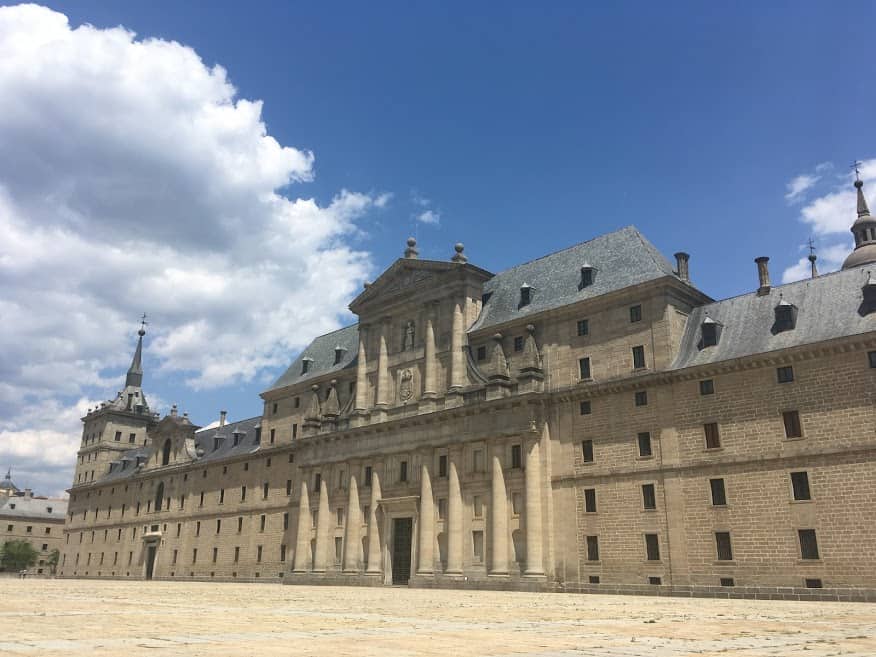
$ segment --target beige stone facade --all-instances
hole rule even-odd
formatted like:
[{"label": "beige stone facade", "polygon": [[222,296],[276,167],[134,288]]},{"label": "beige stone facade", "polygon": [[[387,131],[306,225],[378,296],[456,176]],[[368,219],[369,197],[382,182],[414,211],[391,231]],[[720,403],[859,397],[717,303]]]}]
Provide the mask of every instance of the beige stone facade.
[{"label": "beige stone facade", "polygon": [[[267,392],[262,417],[200,430],[175,412],[160,420],[134,402],[143,394],[138,385],[86,416],[82,451],[71,496],[60,574],[72,577],[253,580],[362,585],[674,592],[687,594],[792,595],[876,596],[876,515],[872,503],[876,473],[876,312],[867,309],[873,292],[863,266],[787,285],[715,302],[690,283],[685,253],[673,268],[635,229],[627,228],[494,275],[468,263],[460,244],[449,262],[419,260],[415,245],[350,304],[359,323],[316,339]],[[135,440],[121,448],[116,431]]]},{"label": "beige stone facade", "polygon": [[27,571],[31,575],[52,575],[51,553],[55,550],[60,550],[63,543],[64,526],[67,509],[67,500],[34,495],[31,489],[19,490],[12,481],[11,472],[8,472],[5,478],[0,484],[0,547],[8,541],[26,541],[38,552],[37,563]]}]

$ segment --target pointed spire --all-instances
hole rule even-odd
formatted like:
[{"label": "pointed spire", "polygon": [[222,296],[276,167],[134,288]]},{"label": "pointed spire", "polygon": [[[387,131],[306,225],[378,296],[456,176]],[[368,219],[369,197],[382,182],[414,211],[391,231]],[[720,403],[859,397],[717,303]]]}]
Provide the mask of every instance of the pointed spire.
[{"label": "pointed spire", "polygon": [[141,320],[141,326],[138,332],[138,341],[132,361],[131,365],[127,373],[126,380],[126,387],[141,387],[143,374],[142,365],[142,350],[143,336],[145,335],[146,317],[145,312]]},{"label": "pointed spire", "polygon": [[857,214],[859,218],[861,217],[870,216],[870,211],[865,197],[863,193],[863,180],[857,179],[854,184],[857,191]]},{"label": "pointed spire", "polygon": [[808,257],[811,267],[811,278],[815,279],[818,275],[816,264],[817,257],[815,251],[814,241],[810,238],[808,244],[810,253],[809,253]]},{"label": "pointed spire", "polygon": [[330,387],[327,398],[322,406],[322,415],[328,419],[336,419],[340,414],[340,410],[338,398],[336,390],[337,381],[333,378],[330,383]]},{"label": "pointed spire", "polygon": [[861,164],[857,162],[854,164],[856,177],[855,184],[857,199],[857,218],[850,228],[855,240],[855,250],[846,258],[842,268],[846,269],[863,264],[876,263],[876,217],[872,217],[863,190],[863,182],[860,178],[858,166]]}]

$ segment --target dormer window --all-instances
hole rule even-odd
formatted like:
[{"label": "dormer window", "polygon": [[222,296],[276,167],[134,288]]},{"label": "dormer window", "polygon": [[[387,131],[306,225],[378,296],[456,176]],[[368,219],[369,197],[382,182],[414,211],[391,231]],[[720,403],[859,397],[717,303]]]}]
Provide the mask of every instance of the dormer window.
[{"label": "dormer window", "polygon": [[218,436],[213,438],[213,451],[218,450],[219,447],[221,443],[221,439]]},{"label": "dormer window", "polygon": [[334,364],[336,365],[340,363],[343,356],[346,351],[343,347],[336,346],[334,352]]},{"label": "dormer window", "polygon": [[241,433],[236,431],[234,432],[233,433],[233,446],[235,446],[239,445],[241,437]]},{"label": "dormer window", "polygon": [[531,300],[532,292],[532,287],[525,283],[520,287],[520,295],[519,308],[530,304]]},{"label": "dormer window", "polygon": [[307,357],[302,358],[302,363],[301,374],[303,375],[308,373],[310,369],[313,359]]},{"label": "dormer window", "polygon": [[596,269],[588,263],[586,263],[580,267],[581,276],[579,284],[579,289],[591,286],[594,281]]},{"label": "dormer window", "polygon": [[707,316],[701,325],[701,338],[699,348],[702,349],[709,347],[716,346],[719,342],[722,325],[711,318]]},{"label": "dormer window", "polygon": [[876,280],[870,272],[868,272],[868,279],[862,287],[862,303],[859,310],[860,315],[865,316],[876,311]]},{"label": "dormer window", "polygon": [[775,314],[775,321],[773,327],[773,334],[794,329],[796,325],[797,309],[794,305],[787,302],[788,301],[781,300],[774,310]]}]

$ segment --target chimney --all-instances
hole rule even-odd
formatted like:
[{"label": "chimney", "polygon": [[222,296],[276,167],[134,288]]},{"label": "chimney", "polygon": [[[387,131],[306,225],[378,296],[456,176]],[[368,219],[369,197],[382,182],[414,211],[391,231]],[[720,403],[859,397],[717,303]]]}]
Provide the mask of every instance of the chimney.
[{"label": "chimney", "polygon": [[177,405],[173,403],[170,414],[172,417],[176,417],[177,415]]},{"label": "chimney", "polygon": [[689,254],[682,252],[678,252],[674,254],[677,262],[677,272],[678,276],[683,282],[688,283],[690,282],[689,273]]},{"label": "chimney", "polygon": [[221,410],[220,413],[219,425],[220,427],[225,426],[226,422],[227,412],[226,410]]},{"label": "chimney", "polygon": [[25,488],[24,493],[24,497],[27,499],[31,499],[33,496],[32,489],[28,488]]},{"label": "chimney", "polygon": [[769,258],[764,256],[754,258],[758,268],[759,284],[757,292],[758,296],[769,294],[771,287],[768,266]]}]

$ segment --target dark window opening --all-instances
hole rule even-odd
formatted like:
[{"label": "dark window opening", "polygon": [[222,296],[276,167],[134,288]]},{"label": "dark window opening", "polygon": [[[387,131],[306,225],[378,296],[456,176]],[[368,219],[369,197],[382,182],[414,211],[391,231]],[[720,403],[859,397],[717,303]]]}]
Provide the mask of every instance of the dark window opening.
[{"label": "dark window opening", "polygon": [[792,366],[785,366],[777,368],[777,379],[778,383],[786,383],[794,381],[794,372]]},{"label": "dark window opening", "polygon": [[591,371],[590,358],[586,357],[579,359],[579,375],[580,379],[585,380],[591,378]]},{"label": "dark window opening", "polygon": [[519,352],[523,351],[524,347],[524,340],[523,336],[515,336],[514,339],[514,351]]},{"label": "dark window opening", "polygon": [[700,395],[710,395],[714,394],[714,382],[711,378],[707,380],[703,380],[699,382]]},{"label": "dark window opening", "polygon": [[641,321],[642,317],[642,305],[637,305],[630,307],[629,311],[630,317],[630,322],[633,323]]},{"label": "dark window opening", "polygon": [[811,500],[811,493],[809,484],[808,473],[804,471],[790,473],[793,492],[793,499],[796,501],[806,501]]},{"label": "dark window opening", "polygon": [[649,585],[656,585],[658,586],[662,584],[662,580],[661,577],[651,576],[649,576],[648,579]]},{"label": "dark window opening", "polygon": [[586,536],[587,556],[587,560],[595,562],[595,561],[599,561],[599,551],[598,536]]},{"label": "dark window opening", "polygon": [[531,294],[532,288],[525,284],[520,288],[520,299],[518,307],[522,307],[530,304],[531,300]]},{"label": "dark window opening", "polygon": [[656,499],[655,484],[644,484],[641,486],[643,501],[643,508],[647,510],[652,510],[656,509]]},{"label": "dark window opening", "polygon": [[659,543],[657,534],[645,534],[646,552],[647,560],[652,561],[660,561],[660,556]]},{"label": "dark window opening", "polygon": [[716,547],[718,560],[725,561],[731,561],[733,558],[731,540],[729,532],[715,532]]},{"label": "dark window opening", "polygon": [[650,432],[640,432],[638,435],[638,442],[639,456],[644,457],[652,456],[652,449]]},{"label": "dark window opening", "polygon": [[720,578],[720,586],[725,587],[731,587],[735,586],[735,583],[734,578]]},{"label": "dark window opening", "polygon": [[647,391],[639,391],[635,393],[634,402],[635,406],[639,407],[647,405],[648,403]]},{"label": "dark window opening", "polygon": [[439,477],[448,477],[448,457],[445,453],[439,456]]},{"label": "dark window opening", "polygon": [[476,357],[478,361],[484,361],[486,358],[486,347],[484,346],[478,346],[476,352]]},{"label": "dark window opening", "polygon": [[782,413],[786,438],[797,438],[802,437],[802,430],[798,411],[786,411]]},{"label": "dark window opening", "polygon": [[579,403],[579,411],[580,415],[587,415],[591,414],[591,403],[588,399]]},{"label": "dark window opening", "polygon": [[633,365],[634,369],[640,369],[646,367],[644,346],[639,345],[632,347]]},{"label": "dark window opening", "polygon": [[593,441],[589,439],[582,441],[582,456],[584,462],[594,462],[594,456]]},{"label": "dark window opening", "polygon": [[596,490],[592,488],[584,489],[585,507],[585,512],[590,513],[597,513]]},{"label": "dark window opening", "polygon": [[399,482],[406,482],[408,477],[407,467],[408,465],[407,461],[401,461],[399,469]]},{"label": "dark window opening", "polygon": [[710,479],[710,486],[712,502],[712,506],[726,506],[726,492],[724,479],[720,478],[716,478],[714,479]]},{"label": "dark window opening", "polygon": [[876,351],[870,351],[868,353],[869,367],[872,368],[876,368]]},{"label": "dark window opening", "polygon": [[717,423],[708,423],[704,425],[704,430],[706,445],[706,449],[716,449],[721,447],[719,429]]},{"label": "dark window opening", "polygon": [[587,319],[577,320],[577,336],[585,336],[589,334],[589,320]]},{"label": "dark window opening", "polygon": [[822,580],[819,578],[805,578],[805,588],[822,588],[823,586]]},{"label": "dark window opening", "polygon": [[511,467],[517,469],[522,468],[522,448],[520,444],[515,444],[511,446]]},{"label": "dark window opening", "polygon": [[702,343],[703,348],[717,345],[718,341],[718,337],[717,324],[710,322],[705,322],[701,325]]},{"label": "dark window opening", "polygon": [[815,560],[820,559],[815,529],[800,529],[798,533],[801,551],[801,555],[803,559],[808,559]]},{"label": "dark window opening", "polygon": [[593,575],[589,576],[588,581],[591,584],[599,584],[600,582],[600,576]]},{"label": "dark window opening", "polygon": [[366,466],[365,470],[364,485],[369,488],[372,484],[372,472],[373,474],[372,466]]}]

